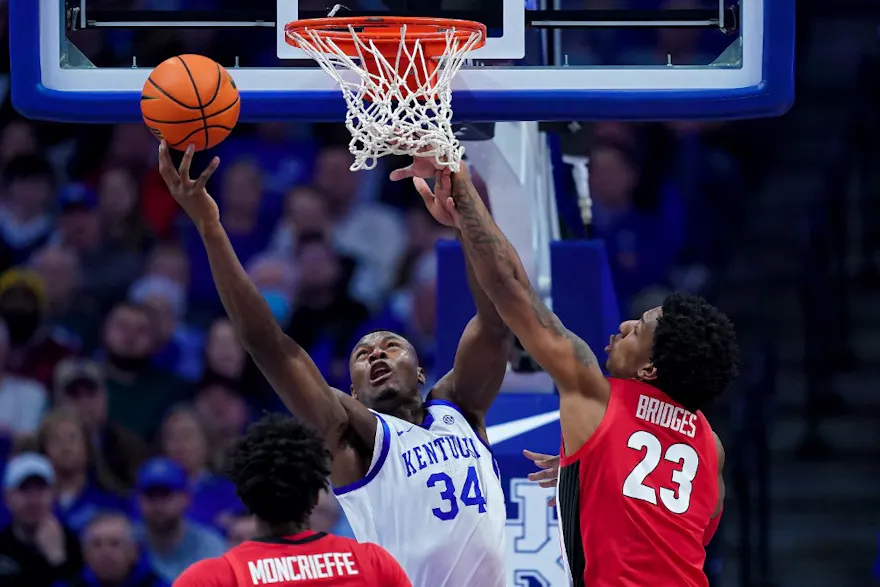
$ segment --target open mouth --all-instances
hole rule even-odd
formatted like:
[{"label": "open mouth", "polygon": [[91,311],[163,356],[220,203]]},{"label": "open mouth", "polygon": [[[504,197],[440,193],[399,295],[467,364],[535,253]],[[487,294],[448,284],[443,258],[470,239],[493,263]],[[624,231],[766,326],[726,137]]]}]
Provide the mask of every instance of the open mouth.
[{"label": "open mouth", "polygon": [[392,371],[390,365],[383,361],[378,361],[372,365],[370,371],[370,383],[374,386],[383,382],[389,378],[392,374]]}]

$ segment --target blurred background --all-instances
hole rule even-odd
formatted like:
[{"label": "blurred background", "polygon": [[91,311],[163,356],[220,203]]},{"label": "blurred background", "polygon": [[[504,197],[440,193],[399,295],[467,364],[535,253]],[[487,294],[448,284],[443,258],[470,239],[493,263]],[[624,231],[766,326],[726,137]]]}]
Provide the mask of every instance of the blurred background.
[{"label": "blurred background", "polygon": [[[880,530],[880,266],[880,235],[871,235],[880,211],[880,38],[876,3],[805,3],[798,7],[797,105],[781,119],[705,124],[685,121],[650,124],[601,123],[591,127],[589,148],[595,236],[605,240],[622,314],[637,315],[677,288],[703,294],[734,317],[747,356],[738,391],[708,415],[728,448],[728,501],[708,566],[714,586],[859,586],[879,582],[878,537]],[[0,586],[119,585],[167,586],[188,565],[248,538],[254,530],[223,474],[223,453],[250,422],[266,410],[284,409],[242,349],[223,313],[198,235],[175,206],[156,170],[156,142],[144,125],[84,126],[32,122],[17,117],[10,104],[8,43],[0,47],[0,467],[4,467],[0,530]],[[432,381],[436,270],[434,243],[453,235],[434,223],[411,188],[386,181],[392,158],[372,172],[351,173],[345,127],[278,123],[238,126],[232,136],[193,166],[216,154],[224,161],[211,186],[237,253],[287,332],[308,350],[332,385],[348,390],[347,359],[352,343],[370,328],[393,328],[414,342]],[[719,42],[710,32],[671,29],[623,36],[607,30],[562,40],[574,63],[710,62]],[[82,30],[75,43],[99,66],[129,62],[133,42],[144,66],[185,51],[217,56],[229,40],[207,31],[93,34]],[[313,528],[351,535],[335,500],[327,495],[313,516]],[[174,9],[174,2],[144,0],[141,7]],[[252,65],[270,53],[250,44]],[[24,538],[17,528],[37,525],[37,535]],[[98,4],[128,7],[133,0],[104,0]]]}]

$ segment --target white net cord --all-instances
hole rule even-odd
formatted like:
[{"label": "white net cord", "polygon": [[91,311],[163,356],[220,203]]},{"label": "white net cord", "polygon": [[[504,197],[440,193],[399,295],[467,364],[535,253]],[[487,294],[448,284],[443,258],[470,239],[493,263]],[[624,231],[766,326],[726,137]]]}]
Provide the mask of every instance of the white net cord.
[{"label": "white net cord", "polygon": [[[437,165],[457,171],[464,151],[452,130],[451,83],[469,53],[481,41],[481,32],[473,32],[465,41],[458,38],[454,29],[445,30],[446,52],[440,59],[426,56],[420,39],[406,38],[406,25],[401,26],[399,47],[392,61],[370,40],[360,38],[355,27],[348,25],[348,29],[358,53],[357,58],[345,55],[332,39],[323,37],[320,30],[304,29],[302,33],[289,31],[288,36],[340,85],[349,110],[345,122],[352,137],[348,147],[355,159],[351,170],[373,169],[380,158],[387,155],[412,155],[417,153],[423,157],[433,157]],[[368,62],[375,65],[375,72],[371,72],[363,65]],[[354,72],[355,78],[348,76],[345,72]],[[430,71],[436,60],[437,68]]]}]

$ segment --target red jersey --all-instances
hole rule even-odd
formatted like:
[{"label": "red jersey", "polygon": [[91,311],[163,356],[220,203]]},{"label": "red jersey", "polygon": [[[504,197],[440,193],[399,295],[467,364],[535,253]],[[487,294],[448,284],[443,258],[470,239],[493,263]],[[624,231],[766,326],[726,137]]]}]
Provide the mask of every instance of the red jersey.
[{"label": "red jersey", "polygon": [[201,561],[188,568],[174,583],[174,587],[251,587],[270,585],[279,587],[319,585],[323,587],[411,587],[411,583],[400,566],[386,550],[375,544],[365,543],[320,532],[307,531],[296,535],[279,538],[247,541],[229,551],[221,557]]},{"label": "red jersey", "polygon": [[705,555],[703,539],[718,504],[718,454],[712,430],[701,412],[692,413],[652,386],[633,380],[610,379],[611,393],[606,413],[596,431],[583,446],[568,457],[562,448],[558,486],[558,518],[565,559],[575,586],[604,587],[706,587],[708,582],[703,570]]}]

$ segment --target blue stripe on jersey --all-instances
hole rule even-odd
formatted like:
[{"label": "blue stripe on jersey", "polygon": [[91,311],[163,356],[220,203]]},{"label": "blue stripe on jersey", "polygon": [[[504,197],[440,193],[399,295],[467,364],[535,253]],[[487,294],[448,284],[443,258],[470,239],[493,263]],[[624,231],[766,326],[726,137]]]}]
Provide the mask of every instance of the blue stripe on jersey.
[{"label": "blue stripe on jersey", "polygon": [[421,423],[421,427],[427,430],[430,429],[434,422],[434,415],[429,412],[427,412],[422,424]]},{"label": "blue stripe on jersey", "polygon": [[[444,406],[454,410],[470,425],[469,421],[459,406],[449,401],[440,399],[433,399],[424,404],[425,407],[438,406]],[[492,448],[489,444],[471,425],[472,429],[479,440],[488,450],[493,460],[493,467],[497,477],[501,479],[500,469],[494,456],[494,452]],[[434,420],[433,416],[429,412],[423,423],[423,427],[429,428]]]},{"label": "blue stripe on jersey", "polygon": [[348,485],[340,487],[333,487],[334,495],[342,495],[358,489],[369,483],[378,473],[386,460],[390,449],[391,433],[388,424],[377,413],[376,416],[381,424],[383,431],[383,438],[379,456],[374,465],[363,478]]}]

